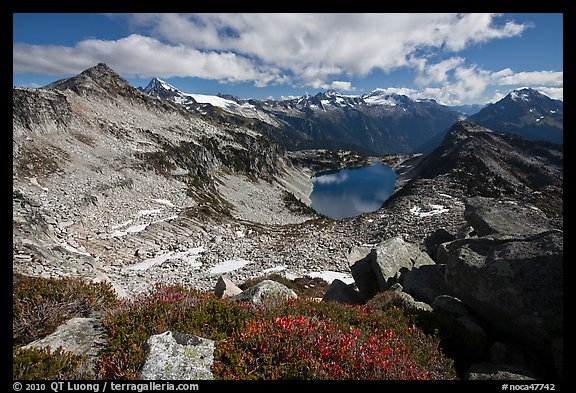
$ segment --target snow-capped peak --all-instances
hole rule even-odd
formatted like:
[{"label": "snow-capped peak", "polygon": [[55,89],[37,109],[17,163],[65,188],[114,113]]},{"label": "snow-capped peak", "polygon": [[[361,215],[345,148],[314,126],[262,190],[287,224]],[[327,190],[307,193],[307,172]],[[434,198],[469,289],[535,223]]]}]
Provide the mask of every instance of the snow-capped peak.
[{"label": "snow-capped peak", "polygon": [[536,90],[533,89],[529,87],[521,87],[510,92],[510,96],[512,100],[517,101],[529,101],[534,98],[542,96],[542,94]]},{"label": "snow-capped peak", "polygon": [[388,93],[381,89],[377,89],[363,96],[362,97],[365,103],[369,105],[380,105],[393,107],[411,101],[409,97],[400,94],[394,93]]},{"label": "snow-capped peak", "polygon": [[168,83],[156,77],[150,81],[150,83],[143,90],[144,93],[149,94],[152,92],[162,92],[180,93],[180,91],[176,88]]}]

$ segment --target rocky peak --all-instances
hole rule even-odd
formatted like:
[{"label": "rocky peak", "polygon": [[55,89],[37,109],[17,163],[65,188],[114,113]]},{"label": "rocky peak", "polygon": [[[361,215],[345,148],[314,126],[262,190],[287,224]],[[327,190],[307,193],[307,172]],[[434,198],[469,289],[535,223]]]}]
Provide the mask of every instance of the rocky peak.
[{"label": "rocky peak", "polygon": [[180,93],[180,91],[171,85],[164,81],[156,77],[149,82],[149,83],[146,87],[140,90],[149,95],[153,96],[157,96],[167,92]]},{"label": "rocky peak", "polygon": [[544,99],[548,98],[548,97],[536,90],[528,87],[524,87],[512,91],[506,96],[515,101],[528,101],[536,99]]},{"label": "rocky peak", "polygon": [[562,200],[563,178],[563,151],[562,146],[540,141],[530,141],[514,135],[497,132],[469,121],[460,121],[450,128],[441,145],[432,152],[422,158],[421,162],[405,175],[415,181],[417,177],[429,179],[439,178],[451,179],[459,184],[466,196],[511,197],[531,203],[553,217],[562,215],[563,207]]},{"label": "rocky peak", "polygon": [[97,92],[105,94],[107,93],[113,95],[119,94],[125,96],[129,94],[133,94],[137,90],[107,65],[104,63],[100,63],[87,69],[78,75],[70,78],[62,79],[47,85],[43,88],[58,90],[71,90],[81,95],[85,95],[89,92]]},{"label": "rocky peak", "polygon": [[559,144],[563,143],[563,102],[549,97],[532,88],[521,88],[513,91],[497,102],[488,105],[469,118],[474,121],[497,131],[515,134],[527,139],[548,141]]}]

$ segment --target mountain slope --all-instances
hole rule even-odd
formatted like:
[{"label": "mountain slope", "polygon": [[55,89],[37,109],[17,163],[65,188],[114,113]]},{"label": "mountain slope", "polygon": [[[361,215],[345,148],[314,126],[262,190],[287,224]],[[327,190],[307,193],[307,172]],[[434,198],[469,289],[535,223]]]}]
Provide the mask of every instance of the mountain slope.
[{"label": "mountain slope", "polygon": [[[480,196],[498,198],[511,198],[532,204],[545,212],[551,217],[560,217],[563,213],[563,146],[543,141],[530,141],[518,136],[494,131],[469,121],[460,121],[449,130],[441,145],[432,152],[422,158],[418,165],[404,176],[412,182],[418,179],[442,179],[449,183],[457,185],[463,196]],[[413,186],[407,183],[406,192]]]},{"label": "mountain slope", "polygon": [[[188,111],[171,102],[155,99],[132,87],[105,64],[98,64],[75,77],[57,81],[41,89],[13,88],[13,237],[14,271],[32,275],[79,276],[91,278],[103,275],[118,283],[118,293],[135,293],[172,274],[170,270],[142,271],[167,261],[184,276],[184,282],[198,282],[200,287],[210,285],[212,265],[245,255],[242,248],[248,246],[238,240],[238,233],[248,233],[246,225],[298,224],[313,217],[291,210],[287,204],[287,196],[309,203],[309,173],[294,168],[279,146],[258,132],[237,125],[220,123]],[[254,268],[271,268],[277,257],[263,252],[264,262]],[[203,261],[206,267],[197,273],[198,264],[193,263],[203,250],[211,250]],[[132,266],[142,262],[141,268]]]},{"label": "mountain slope", "polygon": [[543,140],[563,144],[563,102],[552,99],[534,89],[524,88],[512,91],[498,102],[487,106],[469,118],[472,121],[497,131],[515,134],[531,140]]},{"label": "mountain slope", "polygon": [[153,78],[145,88],[139,88],[144,94],[164,100],[168,100],[180,105],[189,110],[196,111],[205,115],[211,106],[221,108],[231,113],[244,117],[256,119],[270,124],[274,126],[279,124],[264,112],[259,110],[252,104],[245,102],[241,102],[237,99],[201,94],[194,94],[184,93],[168,83],[157,78]]}]

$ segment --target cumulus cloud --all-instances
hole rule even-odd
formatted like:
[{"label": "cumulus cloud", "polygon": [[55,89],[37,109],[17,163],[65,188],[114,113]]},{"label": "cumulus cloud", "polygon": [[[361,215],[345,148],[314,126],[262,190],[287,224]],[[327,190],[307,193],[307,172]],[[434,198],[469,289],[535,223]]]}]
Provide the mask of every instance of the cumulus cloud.
[{"label": "cumulus cloud", "polygon": [[446,105],[477,102],[482,97],[497,97],[493,87],[505,86],[511,89],[520,86],[532,86],[554,98],[563,97],[563,71],[541,71],[487,70],[469,63],[458,53],[472,45],[520,35],[532,26],[511,21],[502,22],[498,14],[477,14],[419,13],[415,14],[305,13],[242,14],[226,13],[204,14],[158,14],[122,14],[110,16],[121,20],[136,33],[116,40],[86,39],[72,46],[13,44],[13,73],[75,74],[99,62],[105,62],[122,75],[140,77],[196,77],[217,80],[222,83],[251,82],[257,87],[276,85],[355,91],[352,81],[378,70],[385,73],[404,68],[415,70],[414,81],[419,90],[392,86],[386,90],[414,98],[432,98]]},{"label": "cumulus cloud", "polygon": [[450,105],[457,105],[469,103],[485,103],[497,101],[506,95],[498,91],[493,92],[491,98],[487,100],[481,100],[492,87],[499,86],[509,86],[511,90],[523,86],[528,86],[536,89],[556,99],[562,99],[563,93],[563,79],[563,72],[546,71],[516,72],[509,68],[496,71],[490,71],[476,65],[465,65],[463,58],[453,57],[434,64],[428,63],[426,59],[411,59],[411,63],[418,73],[415,81],[421,88],[420,90],[401,88],[391,88],[386,90],[408,96],[413,99],[426,98],[432,98],[443,104]]},{"label": "cumulus cloud", "polygon": [[332,89],[344,91],[353,91],[354,89],[352,86],[351,82],[347,81],[334,81],[330,84],[330,88]]},{"label": "cumulus cloud", "polygon": [[[341,89],[353,89],[341,81],[328,82],[341,75],[364,76],[374,70],[391,71],[403,66],[413,66],[419,51],[459,51],[472,44],[519,35],[526,29],[526,25],[513,22],[498,24],[495,14],[440,14],[424,13],[412,14],[300,13],[246,14],[219,13],[215,14],[138,14],[114,16],[127,19],[127,25],[146,33],[136,34],[115,41],[85,40],[73,47],[14,44],[14,72],[37,72],[72,73],[80,71],[96,62],[105,61],[124,75],[151,76],[190,76],[231,81],[254,81],[256,86],[284,83],[321,88],[338,82]],[[462,62],[457,56],[448,60],[426,68],[420,76],[422,83],[444,81],[447,73]]]},{"label": "cumulus cloud", "polygon": [[506,69],[506,75],[502,74],[502,71],[493,75],[496,83],[500,85],[534,85],[538,84],[550,86],[563,86],[563,72],[547,71],[540,71],[524,72],[514,73],[511,69]]},{"label": "cumulus cloud", "polygon": [[563,87],[552,87],[540,86],[536,86],[535,89],[541,92],[551,98],[564,101],[563,100]]},{"label": "cumulus cloud", "polygon": [[448,79],[448,72],[453,70],[464,63],[465,59],[461,57],[452,57],[437,63],[429,65],[426,59],[412,59],[413,64],[415,64],[418,72],[415,82],[420,85],[426,85],[436,83],[445,83]]},{"label": "cumulus cloud", "polygon": [[122,39],[111,41],[92,39],[81,41],[75,47],[55,46],[44,46],[24,44],[15,44],[13,48],[14,60],[13,69],[15,73],[31,72],[52,73],[77,73],[99,62],[106,62],[119,73],[128,76],[149,77],[158,76],[167,78],[177,76],[185,77],[190,76],[229,81],[252,81],[269,83],[275,79],[275,72],[256,65],[251,60],[232,52],[204,52],[181,45],[168,45],[154,38],[134,34]]}]

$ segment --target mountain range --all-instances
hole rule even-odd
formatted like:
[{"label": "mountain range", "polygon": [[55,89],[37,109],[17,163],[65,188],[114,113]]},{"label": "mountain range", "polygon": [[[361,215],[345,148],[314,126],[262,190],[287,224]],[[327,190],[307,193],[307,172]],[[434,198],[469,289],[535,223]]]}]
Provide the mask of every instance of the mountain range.
[{"label": "mountain range", "polygon": [[209,95],[185,93],[155,77],[146,87],[138,89],[151,96],[176,103],[187,109],[223,120],[250,126],[272,138],[290,150],[319,148],[355,150],[367,155],[401,154],[430,151],[440,144],[449,127],[457,121],[468,117],[479,124],[504,132],[514,133],[532,139],[562,143],[563,124],[563,103],[530,89],[522,89],[515,91],[496,103],[482,108],[479,104],[454,107],[442,105],[431,99],[412,99],[404,95],[390,94],[381,89],[359,96],[347,96],[332,90],[285,100],[244,100],[228,95]]},{"label": "mountain range", "polygon": [[242,100],[231,96],[212,96],[184,93],[165,82],[155,78],[141,91],[157,98],[170,100],[188,109],[207,114],[209,106],[215,106],[236,115],[253,119],[250,123],[260,129],[268,129],[267,136],[271,137],[291,150],[322,148],[355,150],[368,155],[376,155],[413,152],[426,140],[446,130],[464,115],[432,100],[413,100],[404,95],[390,94],[377,90],[362,96],[346,96],[332,90],[281,101]]}]

